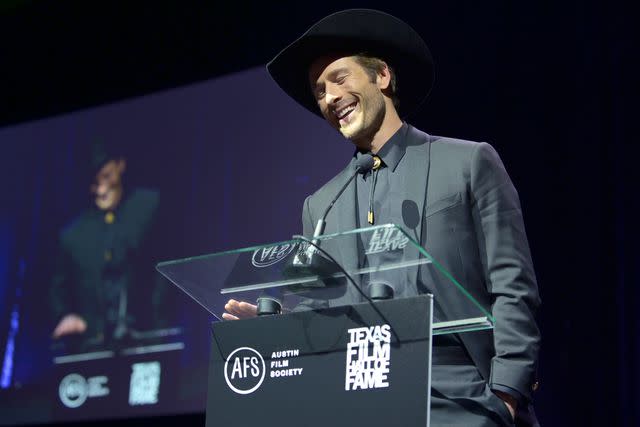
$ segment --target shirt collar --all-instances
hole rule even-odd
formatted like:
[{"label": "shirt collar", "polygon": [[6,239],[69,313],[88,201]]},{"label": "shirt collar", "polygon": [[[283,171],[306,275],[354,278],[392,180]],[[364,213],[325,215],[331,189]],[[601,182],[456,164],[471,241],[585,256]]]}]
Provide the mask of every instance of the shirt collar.
[{"label": "shirt collar", "polygon": [[[392,172],[396,169],[399,163],[403,157],[406,151],[406,139],[408,127],[407,123],[404,121],[402,125],[394,134],[383,146],[376,155],[382,160],[383,164],[387,166]],[[368,153],[358,150],[357,149],[355,157],[359,157],[363,154]]]}]

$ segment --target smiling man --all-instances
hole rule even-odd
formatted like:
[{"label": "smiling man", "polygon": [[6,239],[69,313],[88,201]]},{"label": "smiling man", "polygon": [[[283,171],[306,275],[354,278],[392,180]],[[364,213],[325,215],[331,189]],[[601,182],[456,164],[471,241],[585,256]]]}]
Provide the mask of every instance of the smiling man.
[{"label": "smiling man", "polygon": [[376,153],[384,144],[401,126],[402,122],[395,109],[391,97],[385,94],[392,93],[392,74],[387,65],[380,59],[359,55],[344,57],[327,57],[318,59],[311,64],[309,74],[311,87],[319,108],[326,120],[346,138],[352,141],[359,149]]},{"label": "smiling man", "polygon": [[[380,158],[380,167],[356,178],[326,217],[325,235],[374,224],[394,223],[409,228],[419,236],[420,243],[455,277],[460,279],[471,294],[490,307],[496,320],[494,331],[475,332],[434,338],[434,363],[432,371],[432,426],[480,426],[537,425],[531,402],[541,334],[533,316],[540,303],[518,195],[496,151],[488,144],[429,135],[409,125],[405,119],[415,113],[427,97],[434,82],[433,60],[425,42],[410,26],[395,17],[375,10],[355,9],[335,13],[321,20],[276,56],[266,67],[274,80],[293,99],[312,113],[322,117],[356,147],[356,152],[343,171],[305,200],[302,217],[304,235],[312,236],[316,221],[352,173],[353,165],[361,155],[371,153]],[[255,305],[229,300],[224,318],[233,319],[255,315]],[[459,310],[461,294],[442,294],[437,295],[439,309],[446,316],[448,310]],[[335,306],[363,302],[358,293],[347,291],[346,296],[327,301],[315,301],[320,306]],[[402,209],[407,202],[420,207],[418,224],[407,224]],[[426,291],[425,285],[418,284],[415,289]]]}]

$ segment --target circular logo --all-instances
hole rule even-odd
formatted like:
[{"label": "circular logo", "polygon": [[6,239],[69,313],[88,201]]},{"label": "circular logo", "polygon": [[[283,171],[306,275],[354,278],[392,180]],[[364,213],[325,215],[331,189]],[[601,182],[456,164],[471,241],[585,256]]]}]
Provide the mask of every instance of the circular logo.
[{"label": "circular logo", "polygon": [[248,347],[239,347],[230,354],[225,362],[224,370],[225,380],[230,389],[239,394],[250,394],[259,388],[263,381],[265,376],[266,370],[264,359],[255,349]]},{"label": "circular logo", "polygon": [[252,257],[252,264],[256,267],[261,268],[270,266],[284,259],[294,250],[297,245],[295,242],[290,244],[285,244],[265,247],[255,250]]},{"label": "circular logo", "polygon": [[82,405],[86,400],[88,396],[88,387],[86,379],[78,374],[70,374],[64,377],[59,386],[59,395],[60,399],[64,405],[70,408],[76,408]]}]

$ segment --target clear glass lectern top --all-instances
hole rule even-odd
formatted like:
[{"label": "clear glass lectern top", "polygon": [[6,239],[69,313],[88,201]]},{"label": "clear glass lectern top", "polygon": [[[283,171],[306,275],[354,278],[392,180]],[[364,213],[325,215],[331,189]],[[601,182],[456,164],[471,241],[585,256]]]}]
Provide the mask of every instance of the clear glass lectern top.
[{"label": "clear glass lectern top", "polygon": [[441,334],[493,328],[494,320],[489,311],[489,301],[481,302],[458,280],[400,227],[391,223],[322,236],[310,241],[299,235],[286,241],[159,263],[156,269],[216,317],[221,318],[226,301],[233,299],[255,303],[258,298],[271,298],[280,301],[284,311],[296,311],[327,307],[333,307],[371,301],[371,296],[381,289],[389,290],[394,299],[426,293],[434,294],[434,317],[433,334]]}]

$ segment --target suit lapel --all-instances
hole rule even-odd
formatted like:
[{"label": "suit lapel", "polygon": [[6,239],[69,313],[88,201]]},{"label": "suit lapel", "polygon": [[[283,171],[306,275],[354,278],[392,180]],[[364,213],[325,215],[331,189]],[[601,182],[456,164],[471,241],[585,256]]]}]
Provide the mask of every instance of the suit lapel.
[{"label": "suit lapel", "polygon": [[[420,244],[424,243],[422,234],[425,210],[425,199],[428,182],[430,159],[430,143],[426,134],[416,131],[413,127],[409,126],[407,133],[407,147],[405,155],[403,159],[406,163],[403,168],[408,172],[403,174],[402,189],[404,194],[417,205],[421,220],[413,230],[407,230],[410,236],[417,240]],[[397,224],[402,226],[406,229],[406,224]]]},{"label": "suit lapel", "polygon": [[[425,196],[427,191],[430,160],[430,142],[426,134],[416,131],[413,127],[409,127],[407,134],[407,147],[403,162],[407,162],[403,166],[404,170],[402,184],[405,197],[416,204],[420,220],[414,229],[409,229],[407,224],[397,224],[405,229],[408,234],[422,246],[424,246],[425,236],[423,236],[425,212]],[[409,268],[405,271],[406,283],[411,284],[415,284],[417,293],[422,293],[419,286],[420,280],[420,268]],[[420,253],[416,250],[414,255],[410,253],[406,255],[413,256],[422,257]]]}]

